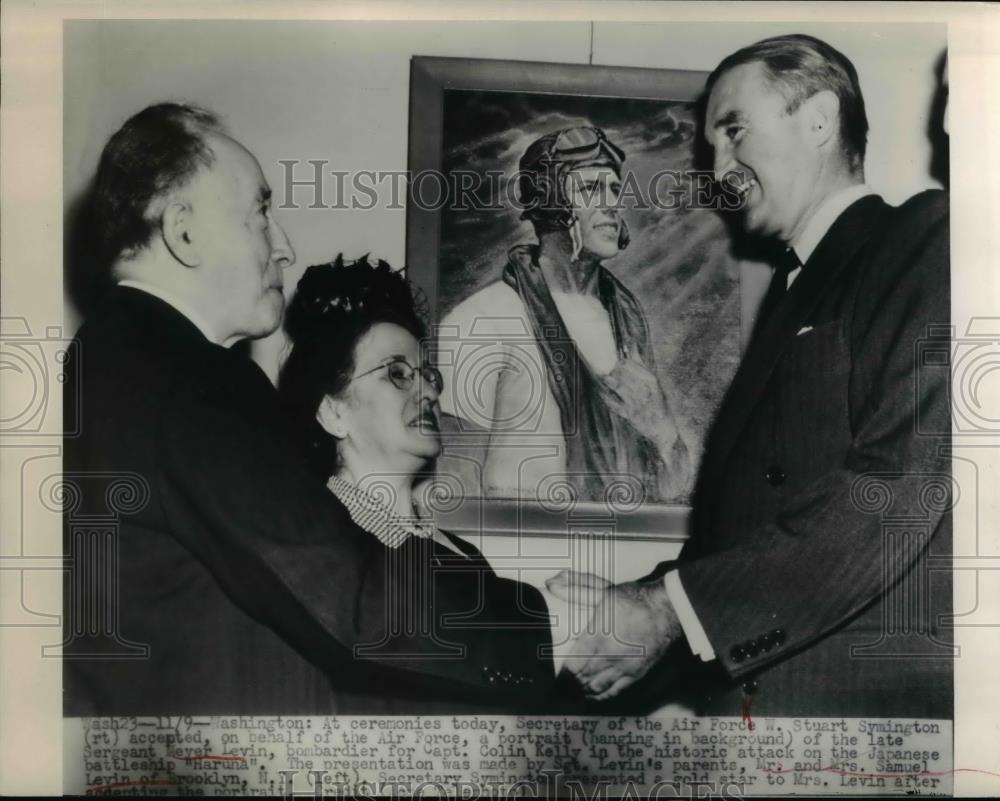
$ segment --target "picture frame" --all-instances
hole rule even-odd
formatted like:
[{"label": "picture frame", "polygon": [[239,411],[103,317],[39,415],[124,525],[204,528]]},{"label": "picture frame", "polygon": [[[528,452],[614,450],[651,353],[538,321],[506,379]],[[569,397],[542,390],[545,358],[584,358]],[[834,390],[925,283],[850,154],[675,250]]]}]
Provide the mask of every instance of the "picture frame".
[{"label": "picture frame", "polygon": [[[672,262],[665,292],[684,287],[692,296],[690,327],[649,324],[660,336],[657,357],[667,354],[671,364],[684,364],[682,382],[691,393],[678,402],[696,466],[712,417],[737,366],[752,320],[753,293],[744,291],[743,262],[732,253],[729,229],[717,212],[722,202],[698,123],[707,72],[519,61],[415,56],[411,58],[408,157],[410,188],[407,216],[406,260],[408,275],[425,297],[437,358],[442,358],[441,344],[451,333],[441,321],[451,307],[499,273],[478,254],[484,234],[465,234],[478,226],[461,193],[455,154],[470,150],[479,135],[500,134],[490,116],[506,116],[518,125],[520,153],[525,142],[560,126],[591,124],[624,139],[625,156],[648,174],[658,152],[669,145],[682,154],[684,181],[689,203],[677,206],[679,225],[702,244]],[[636,502],[636,489],[626,476],[612,479],[602,497],[584,497],[556,479],[547,498],[491,492],[483,483],[483,452],[492,445],[489,431],[475,425],[463,426],[457,438],[454,425],[443,428],[444,449],[430,496],[448,499],[442,503],[431,502],[443,528],[464,535],[590,536],[573,522],[580,519],[613,520],[614,537],[634,541],[685,541],[692,483],[677,496]],[[511,220],[520,212],[510,181],[499,178],[500,191],[483,203],[521,237],[530,237],[530,225]],[[649,191],[638,211],[649,219],[636,221],[635,211],[623,211],[636,240],[671,211]],[[519,154],[517,146],[501,137],[493,144],[508,175]],[[460,275],[456,265],[464,260],[464,242],[479,260]],[[639,271],[633,266],[620,276],[626,285]],[[539,112],[538,124],[525,123],[533,108]],[[692,193],[703,191],[703,209]],[[472,167],[484,175],[481,161]],[[642,286],[636,295],[650,297]]]}]

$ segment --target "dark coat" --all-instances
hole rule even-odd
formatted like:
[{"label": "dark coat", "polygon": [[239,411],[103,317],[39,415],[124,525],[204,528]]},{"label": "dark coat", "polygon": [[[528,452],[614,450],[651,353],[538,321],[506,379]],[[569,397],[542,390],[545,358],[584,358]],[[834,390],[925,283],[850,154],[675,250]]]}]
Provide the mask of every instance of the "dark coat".
[{"label": "dark coat", "polygon": [[541,649],[551,643],[545,602],[534,588],[496,577],[483,560],[474,572],[443,569],[431,542],[419,540],[392,551],[352,522],[344,508],[307,467],[296,439],[286,431],[276,392],[260,369],[240,353],[214,345],[171,306],[139,290],[118,287],[103,310],[79,329],[66,395],[67,416],[78,414],[81,434],[65,441],[65,479],[70,488],[66,519],[66,549],[72,565],[66,588],[65,711],[66,716],[145,714],[320,714],[359,709],[351,699],[372,694],[433,699],[476,709],[547,709],[551,704],[552,662]]},{"label": "dark coat", "polygon": [[[948,198],[943,192],[924,192],[895,209],[874,195],[858,200],[835,221],[771,316],[760,322],[708,438],[695,495],[691,535],[678,561],[681,582],[718,658],[711,665],[687,659],[689,701],[703,714],[739,715],[744,691],[752,696],[751,715],[793,716],[902,715],[950,718],[952,713],[951,636],[944,617],[951,610],[950,425],[948,370],[921,355],[929,350],[947,353],[950,312]],[[660,682],[673,683],[687,643],[680,643],[660,670]]]}]

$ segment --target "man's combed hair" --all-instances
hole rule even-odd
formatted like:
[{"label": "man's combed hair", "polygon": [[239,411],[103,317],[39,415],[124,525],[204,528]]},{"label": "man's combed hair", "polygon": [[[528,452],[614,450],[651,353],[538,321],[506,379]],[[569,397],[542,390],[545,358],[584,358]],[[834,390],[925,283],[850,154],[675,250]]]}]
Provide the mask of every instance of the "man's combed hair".
[{"label": "man's combed hair", "polygon": [[706,86],[708,94],[723,74],[744,64],[761,63],[767,77],[775,88],[786,97],[788,114],[794,112],[803,101],[821,91],[828,90],[836,94],[840,103],[840,141],[852,170],[859,171],[863,168],[867,140],[868,124],[864,103],[856,70],[848,58],[823,41],[807,35],[795,34],[766,39],[737,51],[723,60],[709,76]]},{"label": "man's combed hair", "polygon": [[95,179],[93,196],[94,218],[97,222],[102,258],[109,265],[120,259],[128,259],[147,245],[161,222],[157,202],[185,183],[202,167],[210,166],[214,161],[214,154],[206,140],[207,133],[222,132],[218,118],[207,110],[191,105],[164,103],[148,107],[130,118],[111,138],[102,152]]}]

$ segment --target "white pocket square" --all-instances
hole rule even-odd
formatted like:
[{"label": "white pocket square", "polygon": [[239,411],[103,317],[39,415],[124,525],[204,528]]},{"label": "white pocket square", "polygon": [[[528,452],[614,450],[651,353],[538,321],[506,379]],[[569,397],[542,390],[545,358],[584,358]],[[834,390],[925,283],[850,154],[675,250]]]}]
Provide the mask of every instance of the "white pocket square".
[{"label": "white pocket square", "polygon": [[796,336],[801,336],[813,330],[813,326],[804,326],[797,332]]}]

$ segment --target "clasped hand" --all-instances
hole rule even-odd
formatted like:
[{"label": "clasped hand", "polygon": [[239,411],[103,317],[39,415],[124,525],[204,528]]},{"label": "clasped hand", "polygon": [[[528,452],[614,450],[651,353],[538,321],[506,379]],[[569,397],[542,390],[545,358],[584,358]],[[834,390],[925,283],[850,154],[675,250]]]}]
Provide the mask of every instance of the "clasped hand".
[{"label": "clasped hand", "polygon": [[592,600],[598,591],[601,595],[584,630],[576,634],[563,668],[574,674],[588,696],[598,700],[604,700],[614,696],[644,676],[682,634],[681,627],[662,582],[631,582],[614,585],[595,576],[568,571],[564,571],[546,582],[548,590],[557,597],[567,602],[580,604]]}]

